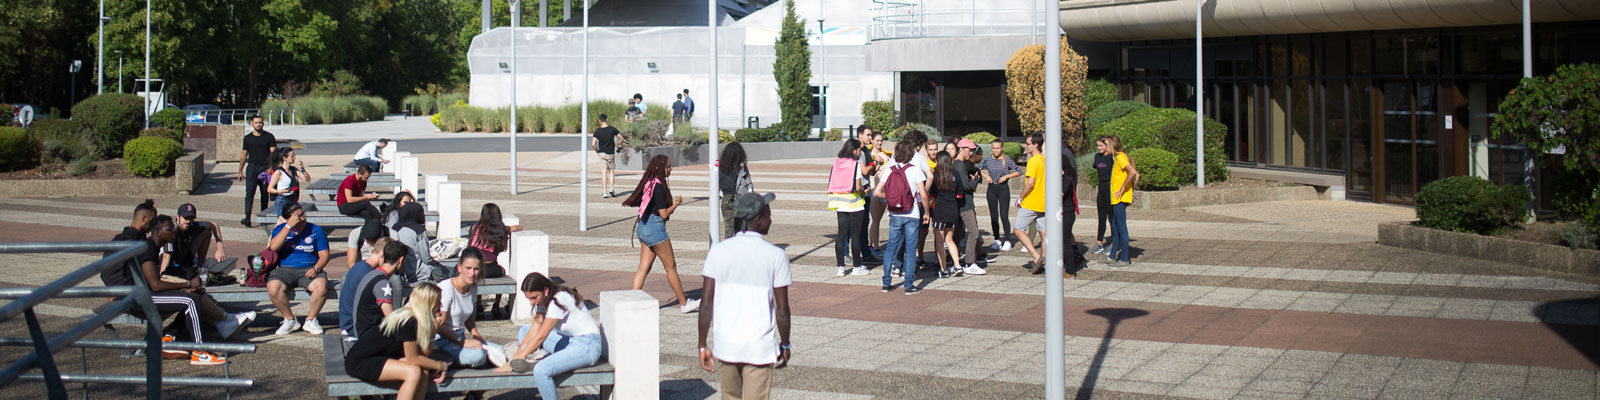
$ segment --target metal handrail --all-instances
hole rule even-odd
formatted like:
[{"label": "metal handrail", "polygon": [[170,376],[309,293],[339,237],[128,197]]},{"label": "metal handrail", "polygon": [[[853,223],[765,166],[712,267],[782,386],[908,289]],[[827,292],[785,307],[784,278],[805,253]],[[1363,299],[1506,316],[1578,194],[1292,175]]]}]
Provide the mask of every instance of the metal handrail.
[{"label": "metal handrail", "polygon": [[[932,8],[920,3],[913,3],[906,0],[873,0],[877,6],[871,10],[877,14],[871,19],[870,40],[911,38],[1038,35],[1038,21],[1033,19],[1037,13],[1035,9],[1009,8],[980,8],[975,5],[971,8],[945,7]],[[978,22],[980,16],[999,21],[1018,21],[1014,23]]]},{"label": "metal handrail", "polygon": [[[45,301],[56,297],[64,291],[98,274],[109,267],[117,266],[131,257],[145,251],[146,241],[118,241],[114,242],[27,243],[0,243],[0,254],[59,252],[97,252],[116,251],[110,255],[35,289],[30,293],[0,308],[0,322],[8,321]],[[0,378],[0,384],[4,384],[5,380]]]}]

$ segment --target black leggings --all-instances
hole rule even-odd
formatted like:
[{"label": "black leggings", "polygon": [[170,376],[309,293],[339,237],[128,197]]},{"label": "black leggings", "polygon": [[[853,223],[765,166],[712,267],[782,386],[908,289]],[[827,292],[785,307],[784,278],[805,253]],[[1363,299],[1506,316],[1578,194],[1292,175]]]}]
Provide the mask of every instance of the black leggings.
[{"label": "black leggings", "polygon": [[1009,213],[1010,198],[1009,187],[1005,184],[993,183],[988,185],[986,195],[994,241],[1011,240],[1012,234],[1011,222],[1008,217]]},{"label": "black leggings", "polygon": [[1109,183],[1103,180],[1099,185],[1097,195],[1097,212],[1098,218],[1097,233],[1095,239],[1097,243],[1102,242],[1106,236],[1107,226],[1111,222],[1112,212],[1110,201]]},{"label": "black leggings", "polygon": [[851,212],[836,212],[838,230],[835,239],[836,266],[847,266],[844,261],[847,247],[849,248],[855,265],[861,265],[866,258],[867,239],[862,228],[862,220],[868,215],[866,210]]},{"label": "black leggings", "polygon": [[353,201],[342,204],[337,207],[341,215],[363,218],[367,222],[376,221],[381,223],[382,213],[368,200],[362,200],[358,201]]}]

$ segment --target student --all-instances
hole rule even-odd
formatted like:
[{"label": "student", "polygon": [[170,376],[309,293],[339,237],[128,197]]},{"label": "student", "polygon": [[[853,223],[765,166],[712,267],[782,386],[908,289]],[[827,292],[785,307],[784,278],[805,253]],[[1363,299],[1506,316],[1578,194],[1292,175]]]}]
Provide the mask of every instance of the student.
[{"label": "student", "polygon": [[860,219],[859,229],[863,236],[866,258],[864,262],[879,262],[880,257],[876,241],[867,241],[866,237],[872,226],[872,218],[869,216],[876,203],[870,194],[875,182],[875,177],[882,165],[876,157],[872,138],[874,134],[871,128],[866,125],[862,125],[856,128],[856,139],[860,145],[857,158],[860,168],[860,175],[857,180],[860,181],[862,194],[866,212]]},{"label": "student", "polygon": [[[195,278],[183,284],[161,280],[159,268],[163,254],[161,249],[172,243],[176,235],[176,224],[171,216],[159,215],[150,220],[146,252],[136,258],[140,275],[148,285],[153,303],[173,305],[169,310],[183,309],[184,314],[182,320],[186,321],[187,331],[194,343],[202,343],[206,332],[211,332],[210,328],[214,327],[216,336],[225,339],[236,333],[254,318],[254,313],[228,314],[218,308],[201,306],[202,302],[209,301],[203,293],[204,287],[201,279]],[[226,357],[205,351],[196,350],[188,352],[191,365],[218,365],[226,362]],[[127,281],[107,282],[107,286],[125,286],[135,284],[131,279]],[[176,353],[164,350],[164,359],[168,353]],[[163,337],[164,342],[174,341]],[[178,352],[175,357],[183,357]]]},{"label": "student", "polygon": [[[521,225],[506,226],[500,209],[496,203],[487,203],[481,208],[479,221],[469,229],[468,245],[481,255],[482,263],[483,279],[492,279],[506,276],[506,269],[497,261],[500,253],[509,249],[511,234],[524,230]],[[503,295],[496,294],[491,314],[499,314],[502,310],[501,299]],[[509,305],[505,310],[509,312]]]},{"label": "student", "polygon": [[428,358],[432,346],[427,343],[435,334],[444,318],[444,313],[439,307],[439,289],[432,285],[420,285],[412,294],[407,306],[390,313],[377,328],[362,332],[358,339],[345,355],[345,371],[349,376],[371,384],[378,384],[382,382],[402,382],[398,389],[397,400],[410,400],[424,397],[428,387],[423,381],[425,371],[435,383],[443,382],[445,372],[452,363]]},{"label": "student", "polygon": [[698,308],[699,300],[686,298],[677,271],[673,248],[665,224],[682,203],[682,197],[672,195],[667,182],[672,170],[668,156],[658,155],[652,158],[634,191],[621,205],[638,208],[638,216],[634,232],[641,244],[640,261],[631,286],[632,290],[640,290],[656,258],[660,258],[667,275],[667,280],[677,298],[682,313],[694,312]]},{"label": "student", "polygon": [[726,145],[721,154],[718,164],[720,195],[719,201],[720,215],[722,222],[722,230],[721,239],[726,239],[738,231],[736,220],[732,215],[732,208],[734,200],[740,194],[754,192],[753,183],[748,167],[746,153],[741,144],[737,142],[731,142]]},{"label": "student", "polygon": [[955,175],[957,179],[957,186],[960,214],[960,231],[964,235],[962,258],[962,264],[953,266],[968,275],[984,275],[987,271],[977,265],[978,245],[981,240],[981,233],[976,220],[975,206],[976,200],[974,196],[976,188],[979,182],[978,169],[973,161],[976,157],[977,146],[970,140],[962,138],[957,142],[954,164]]},{"label": "student", "polygon": [[434,343],[435,348],[441,351],[440,356],[461,367],[476,368],[484,366],[487,362],[487,355],[483,345],[485,341],[477,327],[475,313],[478,281],[482,274],[483,256],[476,248],[468,248],[463,250],[457,265],[457,276],[437,283],[440,293],[440,304],[445,313],[445,320],[438,331],[438,336]]},{"label": "student", "polygon": [[264,119],[258,115],[253,115],[248,118],[253,129],[250,133],[244,136],[240,155],[237,180],[245,183],[245,201],[244,218],[240,220],[241,225],[248,227],[252,226],[253,215],[251,211],[252,200],[259,188],[262,192],[259,201],[259,209],[264,210],[268,208],[269,196],[266,190],[267,180],[261,176],[268,168],[271,154],[277,146],[275,136],[264,130]]},{"label": "student", "polygon": [[341,291],[350,289],[351,307],[351,322],[348,336],[356,337],[379,324],[385,317],[401,306],[402,294],[411,292],[393,287],[390,278],[399,272],[408,250],[403,244],[388,239],[382,249],[375,252],[376,269],[368,271],[358,279],[347,279]]},{"label": "student", "polygon": [[[844,276],[847,272],[857,277],[868,273],[863,263],[867,260],[868,249],[862,227],[866,216],[866,203],[862,195],[861,179],[863,166],[859,161],[861,150],[860,142],[856,138],[847,139],[837,155],[829,179],[828,194],[829,198],[828,207],[836,213],[837,228],[834,244],[837,269],[836,276]],[[851,252],[854,268],[848,269],[845,258],[847,252]],[[729,219],[734,215],[724,215]]]},{"label": "student", "polygon": [[641,122],[647,119],[648,106],[644,100],[641,94],[637,93],[633,95],[632,99],[639,110],[639,114],[638,117]]},{"label": "student", "polygon": [[[361,288],[366,282],[367,275],[375,272],[387,275],[386,271],[395,269],[395,265],[403,260],[404,251],[403,247],[394,261],[385,266],[385,259],[384,248],[391,242],[385,237],[372,242],[372,246],[379,249],[352,266],[343,278],[344,284],[339,287],[339,306],[338,311],[339,325],[343,335],[353,337],[357,336],[355,326],[355,312],[358,298],[371,292],[362,292]],[[380,304],[388,306],[383,309],[381,315],[387,315],[392,309],[392,298]],[[387,283],[387,278],[378,278],[377,280]],[[381,316],[370,320],[375,321],[381,320]]]},{"label": "student", "polygon": [[370,202],[379,198],[377,193],[366,193],[367,183],[371,175],[371,170],[365,166],[360,166],[356,173],[349,175],[341,181],[336,196],[336,203],[338,210],[342,215],[361,218],[365,220],[380,220],[382,212]]},{"label": "student", "polygon": [[[774,369],[783,368],[791,357],[789,287],[792,283],[789,260],[784,250],[764,240],[772,224],[770,204],[776,197],[772,194],[759,195],[752,193],[740,195],[736,214],[748,228],[731,239],[713,245],[707,254],[703,277],[706,309],[699,316],[697,337],[699,365],[706,371],[713,371],[713,360],[720,362],[719,373],[723,398],[744,399],[767,399],[770,395]],[[708,349],[708,332],[714,341]]]},{"label": "student", "polygon": [[616,167],[615,162],[615,153],[622,143],[619,130],[608,124],[608,116],[601,113],[598,117],[599,128],[595,131],[591,140],[591,146],[602,163],[602,198],[611,198],[616,196],[614,189]]},{"label": "student", "polygon": [[983,159],[979,165],[984,181],[987,185],[986,196],[994,242],[989,247],[991,251],[1010,251],[1013,246],[1009,237],[1012,229],[1009,217],[1010,213],[1008,209],[1011,204],[1011,196],[1008,183],[1010,179],[1022,176],[1023,171],[1016,163],[1004,154],[1004,141],[997,140],[990,143],[991,151],[989,156]]},{"label": "student", "polygon": [[[1032,260],[1032,268],[1042,268],[1043,246],[1047,245],[1044,240],[1046,228],[1044,216],[1046,187],[1044,180],[1046,171],[1044,158],[1040,152],[1040,147],[1043,142],[1043,134],[1037,132],[1028,136],[1025,142],[1026,153],[1029,157],[1027,162],[1026,179],[1022,192],[1018,210],[1013,225],[1013,233],[1017,236],[1023,251],[1028,252]],[[1039,250],[1033,247],[1033,242],[1026,230],[1029,224],[1033,224],[1041,237]]]},{"label": "student", "polygon": [[[532,371],[540,396],[545,400],[559,400],[553,377],[577,369],[595,365],[605,351],[604,340],[596,323],[581,295],[576,289],[555,283],[542,274],[536,272],[525,276],[520,287],[523,294],[536,309],[532,325],[521,325],[517,335],[519,342],[507,346],[515,349],[508,364],[498,370],[523,373]],[[530,366],[526,358],[540,348],[548,352],[547,356]]]},{"label": "student", "polygon": [[1112,237],[1106,262],[1109,267],[1117,269],[1131,267],[1126,209],[1132,202],[1132,191],[1139,179],[1139,173],[1125,152],[1120,137],[1113,135],[1103,137],[1114,158],[1114,164],[1110,173],[1112,220],[1111,225]]},{"label": "student", "polygon": [[[433,259],[430,252],[431,241],[424,226],[425,222],[424,210],[421,204],[413,202],[401,206],[397,212],[398,220],[393,227],[395,234],[392,238],[409,249],[402,272],[391,276],[391,285],[410,287],[419,282],[436,282],[449,278],[450,271]],[[407,294],[401,298],[409,298]]]},{"label": "student", "polygon": [[690,96],[690,93],[688,89],[683,89],[682,96],[685,108],[685,113],[683,119],[686,122],[691,119],[695,111],[695,104],[693,100]]},{"label": "student", "polygon": [[389,237],[388,229],[376,221],[366,221],[362,226],[352,229],[348,237],[345,257],[348,268],[354,268],[358,261],[369,258],[375,253],[381,253],[382,247],[375,244],[380,239],[385,239]]},{"label": "student", "polygon": [[1115,159],[1106,143],[1105,136],[1096,140],[1097,151],[1093,159],[1093,165],[1096,170],[1097,188],[1097,223],[1096,244],[1089,252],[1096,254],[1108,254],[1110,245],[1108,241],[1107,230],[1112,215],[1110,182]]},{"label": "student", "polygon": [[[183,273],[175,275],[187,279],[197,277],[207,272],[200,270],[205,264],[206,255],[211,254],[213,259],[218,262],[226,258],[223,240],[220,234],[220,228],[214,223],[198,220],[197,209],[193,204],[185,203],[176,210],[178,231],[172,251],[172,262],[166,271]],[[210,250],[214,244],[215,250]]]},{"label": "student", "polygon": [[385,138],[365,143],[358,151],[353,158],[353,162],[359,166],[367,166],[370,171],[377,172],[381,171],[382,165],[391,161],[383,159],[381,150],[387,147],[391,140]]},{"label": "student", "polygon": [[[326,299],[328,288],[328,280],[324,270],[330,258],[328,241],[324,228],[306,221],[304,211],[298,203],[291,203],[284,208],[285,223],[275,226],[269,240],[268,248],[278,253],[280,263],[268,276],[267,288],[273,304],[284,319],[275,334],[286,335],[302,328],[307,332],[320,336],[324,331],[317,319]],[[294,314],[289,302],[291,291],[298,287],[306,289],[310,294],[306,322],[302,325]]]},{"label": "student", "polygon": [[681,94],[677,94],[677,100],[671,105],[672,111],[672,120],[674,123],[683,122],[686,112],[686,108],[683,100],[685,95]]},{"label": "student", "polygon": [[[928,191],[933,199],[929,226],[933,230],[936,247],[935,259],[939,265],[939,277],[952,277],[960,275],[963,271],[956,264],[961,260],[954,237],[954,232],[960,223],[960,183],[956,177],[955,160],[948,152],[937,152],[933,178],[928,185]],[[949,257],[949,263],[946,262],[946,253]],[[940,248],[946,250],[940,253]]]},{"label": "student", "polygon": [[910,141],[901,141],[896,145],[894,163],[889,165],[891,172],[884,184],[879,185],[874,195],[891,201],[885,188],[895,184],[887,180],[896,179],[895,170],[900,172],[913,199],[907,210],[903,212],[890,211],[889,235],[882,286],[882,292],[891,291],[891,271],[899,271],[899,275],[904,276],[904,287],[907,295],[915,294],[920,290],[913,285],[917,258],[913,241],[917,239],[920,227],[929,217],[922,212],[928,209],[931,204],[927,189],[927,177],[920,168],[911,163],[921,144]]},{"label": "student", "polygon": [[393,227],[399,220],[399,216],[398,211],[401,206],[415,202],[415,196],[407,191],[402,191],[394,194],[393,198],[380,210],[383,215],[382,226],[387,230],[391,238],[397,236],[397,232]]},{"label": "student", "polygon": [[294,148],[282,147],[273,152],[271,164],[271,177],[266,189],[268,193],[275,196],[273,207],[273,215],[281,216],[277,223],[282,223],[281,215],[284,205],[291,203],[298,203],[300,194],[300,182],[310,180],[303,163],[296,158]]},{"label": "student", "polygon": [[[887,166],[893,162],[892,150],[884,145],[884,137],[881,133],[873,132],[872,137],[871,155],[877,167],[872,179],[871,189],[867,192],[874,193],[876,188],[881,185],[890,172]],[[885,259],[884,248],[880,241],[880,224],[886,209],[884,200],[881,196],[873,195],[869,205],[871,216],[871,222],[868,230],[869,242],[875,258],[881,260]]]}]

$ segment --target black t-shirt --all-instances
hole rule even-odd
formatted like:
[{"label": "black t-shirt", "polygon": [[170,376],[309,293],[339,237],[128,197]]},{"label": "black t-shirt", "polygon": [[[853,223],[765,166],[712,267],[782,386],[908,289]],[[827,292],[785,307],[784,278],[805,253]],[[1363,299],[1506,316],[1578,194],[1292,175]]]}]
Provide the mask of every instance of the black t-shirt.
[{"label": "black t-shirt", "polygon": [[173,265],[165,270],[165,274],[187,279],[191,279],[198,276],[198,267],[204,264],[204,252],[209,249],[194,249],[196,243],[209,237],[216,228],[214,224],[203,221],[195,221],[190,229],[180,229],[176,232],[172,250],[172,259]]},{"label": "black t-shirt", "polygon": [[[405,357],[403,343],[410,341],[417,341],[417,322],[415,318],[402,324],[390,335],[386,335],[381,328],[370,329],[361,331],[357,341],[345,355],[347,365],[353,361],[373,357],[379,357],[391,359],[396,359]],[[419,343],[418,347],[429,345]]]},{"label": "black t-shirt", "polygon": [[616,150],[615,139],[620,133],[615,127],[607,126],[596,130],[594,134],[596,141],[595,151],[604,154],[615,154]]},{"label": "black t-shirt", "polygon": [[659,215],[659,210],[670,208],[673,203],[665,183],[656,185],[649,204],[643,205],[645,208],[644,218],[648,218],[651,215]]},{"label": "black t-shirt", "polygon": [[957,223],[960,219],[960,193],[959,182],[953,175],[950,183],[951,189],[947,190],[941,187],[937,181],[929,180],[929,189],[930,193],[933,197],[934,208],[930,218],[934,221],[944,223]]},{"label": "black t-shirt", "polygon": [[242,149],[247,152],[247,163],[260,166],[266,166],[269,162],[270,154],[276,146],[276,140],[274,135],[264,131],[258,135],[253,132],[248,133],[244,136]]},{"label": "black t-shirt", "polygon": [[1114,164],[1114,156],[1101,154],[1097,152],[1094,156],[1093,166],[1096,170],[1098,180],[1102,188],[1108,187],[1111,177]]},{"label": "black t-shirt", "polygon": [[[388,304],[393,305],[393,292],[388,279],[388,275],[381,270],[376,269],[362,278],[366,283],[359,291],[354,315],[360,315],[356,320],[355,331],[365,337],[365,333],[379,325],[384,317],[382,310],[382,304]],[[355,285],[361,282],[350,282]]]},{"label": "black t-shirt", "polygon": [[[132,227],[124,227],[123,231],[114,237],[112,241],[128,241],[132,240],[143,241],[147,243],[147,251],[134,255],[131,259],[135,265],[149,259],[159,260],[159,254],[146,238],[144,233]],[[126,286],[134,284],[129,265],[125,263],[121,266],[102,271],[100,275],[104,286]],[[115,252],[107,252],[102,256],[109,256]]]}]

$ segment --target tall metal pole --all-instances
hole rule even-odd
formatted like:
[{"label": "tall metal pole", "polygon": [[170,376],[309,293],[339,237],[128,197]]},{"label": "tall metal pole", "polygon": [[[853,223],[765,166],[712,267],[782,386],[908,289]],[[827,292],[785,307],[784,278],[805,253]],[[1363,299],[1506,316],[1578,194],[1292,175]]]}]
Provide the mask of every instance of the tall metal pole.
[{"label": "tall metal pole", "polygon": [[97,94],[102,94],[104,86],[104,24],[106,20],[104,9],[104,0],[100,0],[99,5],[98,36],[97,65],[96,71],[97,77]]},{"label": "tall metal pole", "polygon": [[149,127],[150,107],[150,97],[151,83],[150,76],[151,54],[151,0],[147,0],[145,47],[144,77],[145,81],[145,95],[143,96],[143,103],[144,127]]},{"label": "tall metal pole", "polygon": [[1196,158],[1196,185],[1201,188],[1205,187],[1205,179],[1204,118],[1203,45],[1203,35],[1202,28],[1204,0],[1195,0],[1196,19],[1195,24],[1195,74],[1196,82],[1195,86]]},{"label": "tall metal pole", "polygon": [[564,23],[570,19],[570,9],[572,2],[571,0],[562,0],[563,4],[562,15],[562,22]]},{"label": "tall metal pole", "polygon": [[[718,160],[718,143],[719,139],[718,124],[719,120],[718,87],[717,4],[716,0],[707,0],[708,19],[707,23],[710,67],[708,86],[710,111],[707,153],[707,160]],[[722,233],[720,229],[721,223],[720,207],[712,204],[709,208],[708,229],[710,236],[710,243],[714,244],[720,241]],[[708,197],[714,204],[720,196],[719,184],[718,162],[708,162]]]},{"label": "tall metal pole", "polygon": [[488,33],[492,25],[492,15],[491,0],[482,0],[481,5],[481,15],[480,19],[481,25],[481,33]]},{"label": "tall metal pole", "polygon": [[1046,216],[1057,216],[1047,219],[1045,240],[1042,246],[1045,250],[1045,264],[1036,267],[1046,269],[1045,318],[1046,324],[1045,349],[1046,399],[1065,400],[1064,312],[1063,297],[1063,245],[1067,243],[1064,239],[1071,232],[1062,232],[1063,218],[1075,218],[1074,214],[1065,214],[1061,195],[1064,189],[1061,174],[1048,171],[1062,171],[1063,162],[1061,151],[1063,143],[1061,128],[1061,68],[1059,6],[1045,7],[1045,29],[1047,33],[1044,37],[1046,76],[1045,96],[1046,100],[1045,143],[1039,150],[1045,154],[1045,179]]},{"label": "tall metal pole", "polygon": [[118,90],[119,93],[123,93],[123,76],[124,58],[122,52],[119,50],[115,52],[119,55],[119,67]]},{"label": "tall metal pole", "polygon": [[[819,27],[818,44],[819,54],[819,75],[818,73],[819,90],[818,94],[821,106],[822,120],[822,124],[821,133],[825,134],[829,127],[828,98],[828,87],[826,79],[826,61],[825,30],[824,19],[818,18]],[[827,2],[820,2],[824,4]]]},{"label": "tall metal pole", "polygon": [[509,4],[511,15],[511,37],[510,41],[511,53],[511,88],[510,92],[511,98],[510,104],[511,108],[512,130],[509,134],[510,158],[510,188],[512,196],[518,194],[518,173],[516,133],[515,129],[517,98],[517,54],[516,41],[518,34],[517,29],[520,24],[520,0],[512,0]]},{"label": "tall metal pole", "polygon": [[589,134],[588,117],[589,99],[588,95],[589,47],[589,0],[582,0],[583,8],[583,66],[582,81],[581,130],[579,151],[581,156],[580,167],[581,172],[580,183],[580,212],[579,217],[580,231],[588,231],[587,218],[587,190],[588,184],[587,161]]},{"label": "tall metal pole", "polygon": [[548,0],[539,0],[540,5],[539,12],[539,18],[538,27],[546,27],[548,18]]},{"label": "tall metal pole", "polygon": [[[1531,22],[1531,0],[1522,0],[1523,72],[1524,78],[1532,78],[1534,73],[1533,40]],[[1531,222],[1536,219],[1537,191],[1534,190],[1536,169],[1533,161],[1534,155],[1530,148],[1524,147],[1524,184],[1530,195],[1530,200],[1527,204],[1526,211],[1528,216],[1527,220]]]}]

